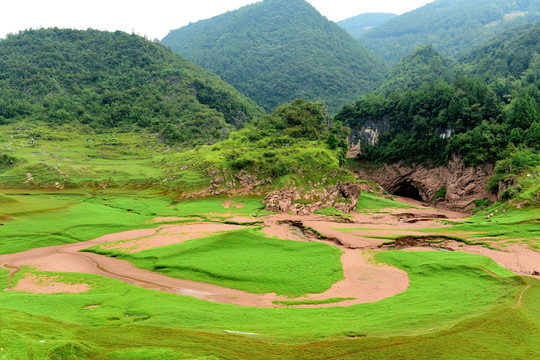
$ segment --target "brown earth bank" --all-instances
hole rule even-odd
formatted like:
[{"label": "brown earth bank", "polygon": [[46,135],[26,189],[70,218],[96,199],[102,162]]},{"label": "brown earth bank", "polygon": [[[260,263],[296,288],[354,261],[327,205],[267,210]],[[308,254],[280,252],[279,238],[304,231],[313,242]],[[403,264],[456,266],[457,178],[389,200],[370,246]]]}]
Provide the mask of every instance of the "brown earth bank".
[{"label": "brown earth bank", "polygon": [[[117,279],[130,284],[150,289],[190,296],[210,301],[245,306],[274,307],[273,300],[322,300],[332,298],[355,298],[337,303],[308,306],[346,306],[361,303],[377,301],[405,291],[409,283],[407,274],[399,269],[372,261],[375,251],[385,251],[379,247],[385,240],[377,237],[387,237],[395,235],[407,235],[426,228],[442,228],[449,226],[439,222],[441,218],[459,220],[467,215],[463,213],[426,207],[413,200],[406,200],[418,208],[402,210],[394,209],[375,214],[351,213],[352,223],[339,223],[328,217],[314,214],[305,215],[275,214],[259,218],[241,218],[242,222],[263,221],[263,230],[267,235],[294,241],[321,241],[340,248],[342,252],[341,258],[345,279],[336,283],[328,290],[319,294],[309,294],[299,299],[288,299],[272,293],[261,295],[204,283],[172,278],[161,274],[137,268],[127,261],[80,251],[95,245],[126,252],[135,252],[150,248],[178,243],[188,240],[204,237],[217,232],[236,230],[245,226],[204,222],[178,225],[168,224],[152,229],[135,230],[106,235],[89,241],[29,250],[14,254],[0,255],[0,266],[10,270],[11,275],[21,270],[23,266],[32,266],[41,271],[90,273]],[[488,256],[501,265],[521,275],[530,275],[535,271],[540,271],[540,254],[515,244],[499,251],[448,241],[445,246],[452,250],[457,250]],[[44,292],[87,291],[87,288],[73,289],[52,278],[45,281],[36,281],[31,275],[27,275],[9,290],[40,292],[40,284]],[[412,242],[407,250],[416,250],[420,244]],[[420,235],[437,236],[423,231]],[[413,219],[422,219],[422,221],[409,221]]]},{"label": "brown earth bank", "polygon": [[[485,187],[486,182],[493,173],[493,166],[489,164],[475,167],[466,167],[460,157],[454,157],[449,161],[448,165],[430,168],[425,165],[386,164],[378,168],[362,167],[355,170],[356,175],[362,179],[370,180],[378,184],[391,194],[412,197],[427,203],[454,208],[467,209],[472,206],[472,201],[488,199],[492,201],[497,201],[497,195],[489,192]],[[447,193],[443,198],[434,199],[435,194],[444,187]]]}]

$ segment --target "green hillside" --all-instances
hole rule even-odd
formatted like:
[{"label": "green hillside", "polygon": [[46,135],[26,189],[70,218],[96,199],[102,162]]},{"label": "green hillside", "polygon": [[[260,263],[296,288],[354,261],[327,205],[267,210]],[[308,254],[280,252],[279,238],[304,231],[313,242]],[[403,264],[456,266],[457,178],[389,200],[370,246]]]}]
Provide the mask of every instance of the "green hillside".
[{"label": "green hillside", "polygon": [[[525,69],[505,87],[503,82],[487,84],[477,77],[463,74],[457,65],[446,69],[442,64],[452,64],[439,56],[429,47],[423,47],[404,59],[397,67],[378,92],[372,93],[353,104],[343,107],[335,118],[351,126],[352,130],[361,128],[366,122],[386,124],[375,146],[365,145],[361,156],[366,160],[389,163],[397,162],[445,164],[452,155],[462,155],[466,165],[494,163],[504,157],[508,144],[540,150],[540,93],[538,85],[538,68]],[[483,63],[495,63],[505,60],[507,52],[500,52],[501,59],[495,54]],[[505,43],[516,44],[516,50],[525,52],[518,41],[521,34],[511,39],[503,38]]]},{"label": "green hillside", "polygon": [[387,69],[382,61],[362,46],[344,30],[318,13],[310,4],[303,0],[266,0],[219,16],[192,24],[170,32],[161,42],[176,52],[220,76],[262,106],[269,112],[274,108],[299,98],[311,101],[325,100],[332,114],[345,104],[354,100],[378,85]]},{"label": "green hillside", "polygon": [[470,51],[476,46],[488,40],[496,34],[506,29],[528,22],[540,20],[540,1],[536,0],[437,0],[413,11],[404,14],[374,28],[360,37],[359,41],[364,45],[391,63],[396,64],[405,56],[421,45],[430,44],[443,55],[455,59]]},{"label": "green hillside", "polygon": [[105,32],[94,30],[83,31],[54,28],[24,31],[0,41],[0,124],[11,124],[23,121],[30,127],[42,123],[56,125],[79,123],[98,131],[107,131],[112,128],[123,131],[144,129],[160,135],[161,139],[171,143],[206,143],[225,138],[231,130],[264,113],[262,109],[217,77],[177,55],[164,46],[134,35],[118,32]]},{"label": "green hillside", "polygon": [[331,123],[323,103],[319,102],[314,103],[296,99],[293,103],[276,108],[273,113],[245,128],[235,132],[228,139],[209,146],[201,146],[193,150],[165,154],[154,161],[155,165],[161,167],[172,177],[182,173],[182,169],[188,169],[211,182],[216,189],[227,190],[233,187],[254,186],[254,191],[265,192],[272,189],[294,186],[306,189],[332,185],[339,181],[354,180],[354,176],[343,168],[347,149],[346,139],[349,131],[339,122]]},{"label": "green hillside", "polygon": [[398,16],[397,14],[389,13],[364,13],[356,16],[339,21],[337,24],[343,28],[355,38],[359,38],[363,34],[372,28]]},{"label": "green hillside", "polygon": [[402,62],[397,65],[381,86],[377,88],[376,93],[388,96],[394,92],[412,90],[417,90],[423,85],[433,84],[441,80],[448,82],[453,81],[460,72],[460,66],[458,63],[443,57],[430,45],[425,45],[418,48],[410,54],[405,57]]},{"label": "green hillside", "polygon": [[469,66],[474,73],[482,77],[485,81],[489,82],[519,79],[522,74],[526,72],[530,77],[535,76],[537,80],[540,69],[540,23],[535,23],[523,25],[506,31],[490,41],[478,47],[468,54],[464,55],[460,60]]}]

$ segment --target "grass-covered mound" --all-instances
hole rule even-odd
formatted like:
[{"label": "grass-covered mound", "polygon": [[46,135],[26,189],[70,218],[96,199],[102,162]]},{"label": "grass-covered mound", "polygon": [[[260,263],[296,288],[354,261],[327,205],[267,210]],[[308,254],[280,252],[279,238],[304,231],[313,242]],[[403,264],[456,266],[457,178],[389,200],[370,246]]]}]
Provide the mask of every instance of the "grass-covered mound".
[{"label": "grass-covered mound", "polygon": [[339,181],[354,180],[354,176],[348,171],[343,169],[347,145],[346,141],[347,131],[339,122],[332,123],[324,104],[320,102],[313,103],[297,99],[290,104],[276,108],[272,114],[239,131],[232,133],[229,139],[209,146],[202,146],[190,151],[167,154],[154,161],[155,165],[163,168],[169,174],[173,175],[183,171],[189,171],[204,175],[210,179],[215,189],[229,189],[235,187],[260,187],[265,190],[290,186],[296,186],[307,189],[334,184]]},{"label": "grass-covered mound", "polygon": [[122,132],[117,129],[102,133],[96,132],[88,126],[76,124],[50,126],[33,124],[25,121],[9,125],[0,126],[0,135],[3,141],[0,152],[12,159],[9,164],[3,167],[0,164],[0,182],[3,188],[48,188],[57,190],[83,188],[91,189],[116,188],[166,188],[169,180],[165,180],[167,176],[162,170],[148,163],[155,154],[160,154],[168,148],[165,144],[161,143],[157,137],[144,131],[138,132]]},{"label": "grass-covered mound", "polygon": [[268,238],[263,233],[250,229],[245,230],[231,231],[203,238],[190,240],[184,243],[156,248],[128,254],[115,250],[107,250],[98,245],[85,250],[128,260],[138,267],[162,273],[177,278],[199,281],[261,294],[274,292],[279,295],[295,297],[308,293],[322,293],[344,277],[340,261],[340,251],[335,247],[321,243],[307,243]]},{"label": "grass-covered mound", "polygon": [[[214,356],[220,358],[271,358],[290,359],[338,356],[345,359],[396,357],[427,359],[436,358],[497,358],[523,359],[539,356],[540,312],[540,281],[518,277],[484,257],[456,252],[413,252],[387,251],[377,255],[377,259],[400,267],[410,273],[410,288],[405,292],[379,302],[352,306],[308,309],[284,308],[247,308],[206,302],[188,297],[137,288],[114,280],[91,275],[80,275],[82,281],[95,284],[89,292],[80,294],[39,295],[0,291],[3,325],[0,331],[4,354],[12,358],[32,356],[42,358],[62,347],[104,359],[127,358],[149,358],[163,356],[171,358]],[[224,334],[223,330],[248,332],[256,335]],[[0,272],[0,284],[5,284],[6,270]],[[100,306],[87,309],[91,304]]]},{"label": "grass-covered mound", "polygon": [[84,31],[54,28],[24,31],[0,41],[0,124],[9,124],[23,119],[32,123],[62,124],[79,122],[101,131],[117,128],[125,130],[148,129],[172,143],[206,143],[224,139],[230,130],[264,114],[263,110],[217,76],[206,71],[171,51],[166,47],[133,34],[92,30]]}]

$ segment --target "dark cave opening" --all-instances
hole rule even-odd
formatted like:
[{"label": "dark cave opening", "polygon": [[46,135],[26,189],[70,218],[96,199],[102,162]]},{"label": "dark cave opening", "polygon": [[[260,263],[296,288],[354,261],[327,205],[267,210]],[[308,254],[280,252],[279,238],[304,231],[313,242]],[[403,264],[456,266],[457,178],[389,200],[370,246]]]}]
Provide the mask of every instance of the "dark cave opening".
[{"label": "dark cave opening", "polygon": [[419,190],[413,185],[408,181],[404,181],[406,182],[401,183],[396,186],[392,192],[393,195],[395,195],[409,198],[420,201],[424,201],[421,195]]}]

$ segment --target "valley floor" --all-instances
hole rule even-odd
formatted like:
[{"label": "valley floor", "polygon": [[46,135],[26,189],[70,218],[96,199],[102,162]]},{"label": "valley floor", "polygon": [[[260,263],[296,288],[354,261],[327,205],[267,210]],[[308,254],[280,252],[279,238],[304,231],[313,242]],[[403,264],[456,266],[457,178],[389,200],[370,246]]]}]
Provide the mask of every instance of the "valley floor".
[{"label": "valley floor", "polygon": [[[351,352],[337,358],[358,358],[358,351],[382,341],[384,349],[394,347],[397,339],[429,342],[433,331],[452,337],[461,337],[464,324],[478,322],[472,332],[512,309],[531,313],[531,297],[539,294],[540,253],[535,251],[536,241],[501,240],[468,229],[468,214],[431,208],[413,200],[399,198],[393,208],[366,209],[346,216],[271,214],[250,209],[252,199],[201,200],[201,209],[189,211],[198,201],[190,202],[183,211],[168,212],[147,218],[145,227],[111,233],[88,240],[36,248],[0,255],[4,287],[0,308],[11,311],[12,329],[24,313],[48,317],[40,321],[56,321],[64,334],[54,339],[69,338],[70,350],[84,358],[190,358],[204,354],[233,359],[229,351],[202,347],[202,352],[191,349],[186,356],[169,357],[170,345],[155,353],[141,348],[141,353],[95,339],[88,343],[82,342],[65,327],[90,316],[88,325],[101,327],[120,326],[125,330],[134,325],[129,319],[136,317],[142,326],[201,331],[200,338],[205,340],[216,326],[232,336],[244,358],[260,358],[246,355],[245,335],[287,347],[286,343],[322,341],[317,347],[338,346],[334,350],[348,348]],[[540,352],[538,340],[540,319],[535,314],[532,319],[524,320],[532,333],[515,354],[504,353],[515,345],[512,340],[500,345],[503,349],[474,350],[470,358],[506,354],[508,358],[525,359]],[[0,344],[19,358],[29,358],[24,349],[37,344],[34,336],[15,328],[8,334],[25,333],[16,341],[0,331]],[[418,359],[435,355],[434,348],[419,355],[413,347],[405,351]],[[336,342],[340,335],[359,343],[355,349]],[[163,297],[133,290],[132,286],[171,294]],[[525,323],[506,324],[509,337]],[[274,308],[287,313],[260,313],[255,308]],[[118,351],[118,357],[101,355],[110,346]],[[64,314],[56,307],[67,300]],[[217,308],[208,302],[223,304],[227,308]],[[110,316],[118,310],[126,317]],[[316,356],[296,353],[295,358]],[[47,358],[59,348],[49,348]],[[122,281],[108,283],[102,277]],[[295,325],[283,325],[286,317]],[[195,302],[179,295],[201,299]],[[379,349],[371,354],[385,354]],[[223,335],[214,338],[218,344]]]}]

